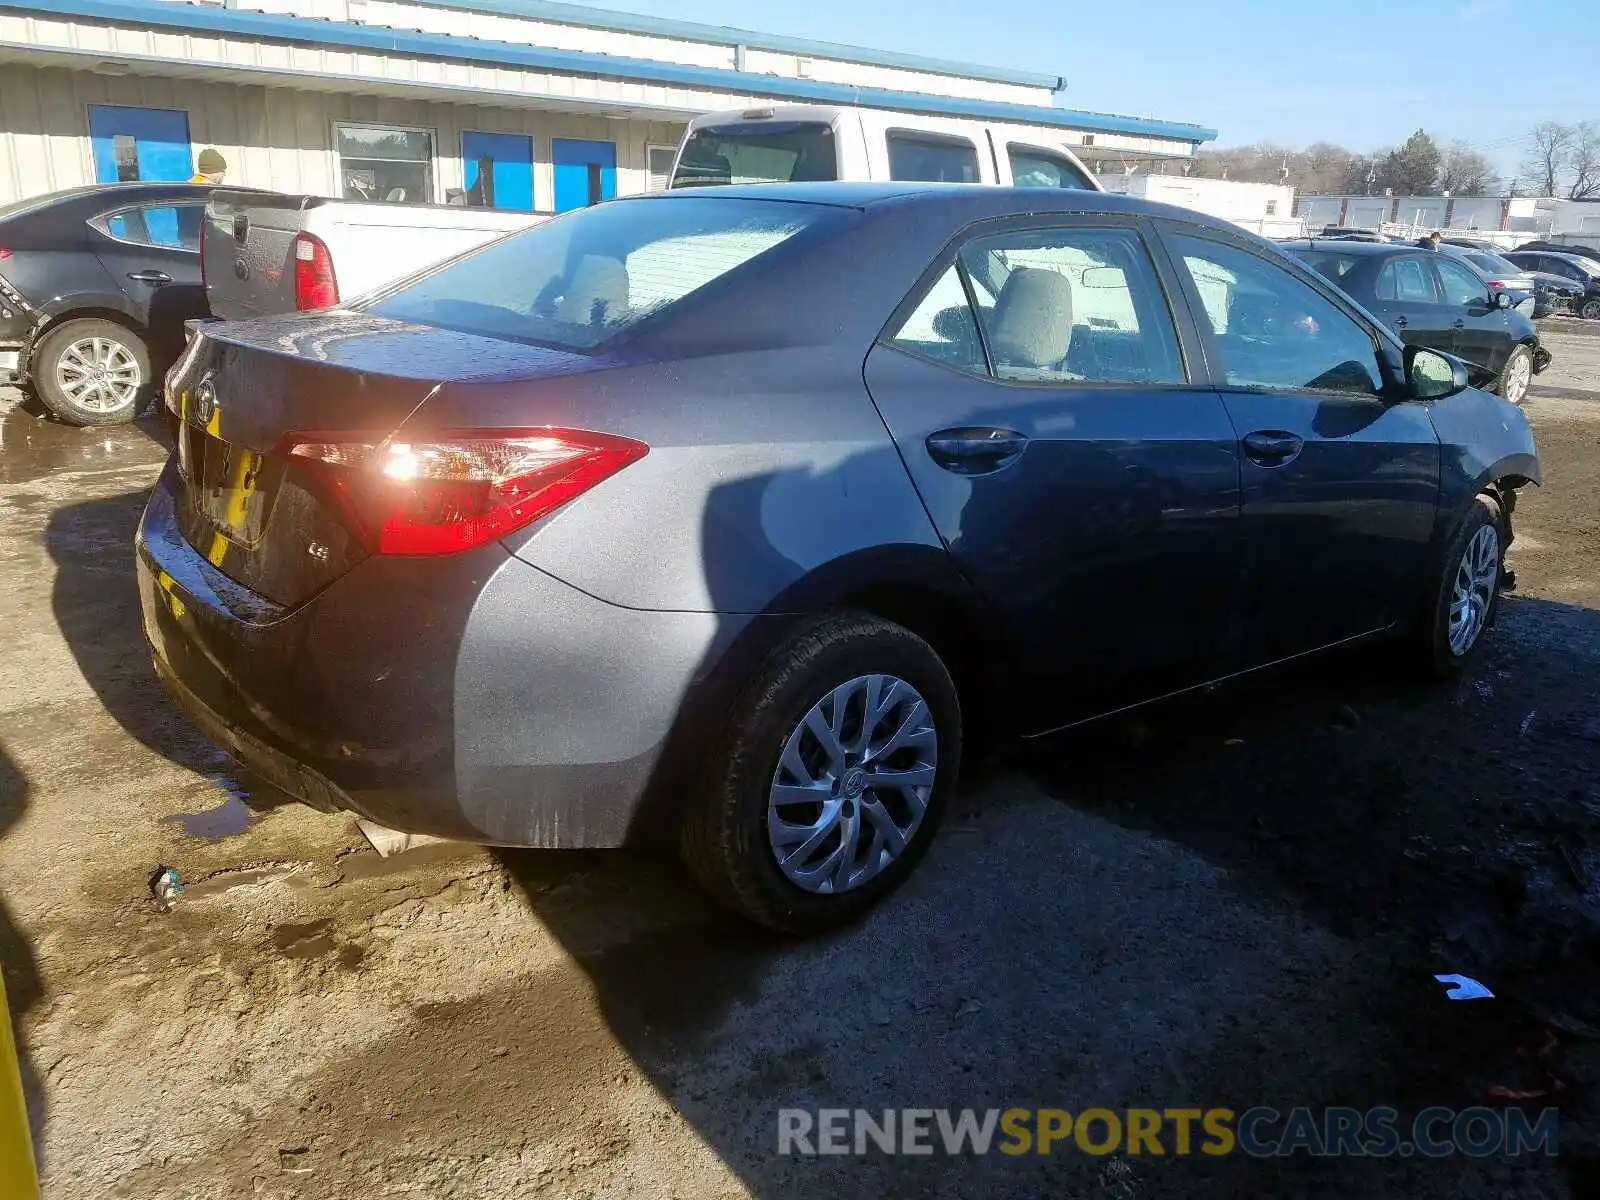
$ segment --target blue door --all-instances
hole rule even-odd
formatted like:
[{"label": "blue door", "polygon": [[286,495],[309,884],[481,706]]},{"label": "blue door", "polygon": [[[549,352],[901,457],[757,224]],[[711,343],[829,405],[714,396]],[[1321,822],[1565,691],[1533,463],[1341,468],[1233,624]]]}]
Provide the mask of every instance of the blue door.
[{"label": "blue door", "polygon": [[468,131],[462,133],[462,152],[465,171],[464,180],[468,206],[530,211],[533,207],[532,139],[526,136]]},{"label": "blue door", "polygon": [[180,110],[91,104],[88,111],[96,181],[102,183],[138,181],[187,181],[194,175],[187,112]]},{"label": "blue door", "polygon": [[616,196],[616,150],[613,142],[582,139],[552,139],[552,159],[554,170],[554,210],[559,213],[596,204]]}]

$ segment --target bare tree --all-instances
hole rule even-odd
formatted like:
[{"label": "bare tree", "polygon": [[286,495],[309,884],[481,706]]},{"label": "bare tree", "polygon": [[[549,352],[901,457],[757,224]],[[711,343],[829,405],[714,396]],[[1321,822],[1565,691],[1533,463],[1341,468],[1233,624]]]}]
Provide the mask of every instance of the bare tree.
[{"label": "bare tree", "polygon": [[1439,189],[1459,196],[1488,194],[1494,190],[1499,181],[1490,161],[1466,141],[1454,141],[1443,157],[1439,181]]},{"label": "bare tree", "polygon": [[1571,182],[1567,194],[1570,199],[1581,200],[1600,197],[1600,122],[1584,121],[1574,126],[1571,149],[1568,153],[1567,164],[1571,177]]},{"label": "bare tree", "polygon": [[1522,165],[1522,173],[1540,196],[1556,196],[1561,181],[1568,170],[1576,135],[1572,126],[1556,121],[1546,121],[1534,127],[1530,132],[1531,145]]}]

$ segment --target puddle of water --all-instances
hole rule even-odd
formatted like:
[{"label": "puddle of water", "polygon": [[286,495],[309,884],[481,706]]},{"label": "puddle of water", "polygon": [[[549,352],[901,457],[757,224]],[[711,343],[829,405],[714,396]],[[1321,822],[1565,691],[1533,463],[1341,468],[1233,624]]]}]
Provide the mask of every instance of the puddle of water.
[{"label": "puddle of water", "polygon": [[228,798],[221,804],[214,808],[192,813],[180,813],[164,818],[163,823],[180,824],[186,836],[213,841],[217,841],[246,832],[253,823],[254,815],[245,802],[243,791],[224,777],[215,777],[215,781],[230,791]]},{"label": "puddle of water", "polygon": [[387,876],[411,870],[419,867],[455,861],[465,857],[486,856],[487,852],[477,845],[457,842],[442,842],[425,845],[384,859],[375,852],[360,852],[347,855],[338,863],[342,872],[341,883]]},{"label": "puddle of water", "polygon": [[332,919],[321,919],[311,922],[276,926],[271,933],[277,949],[287,958],[294,959],[314,958],[332,952],[336,947],[331,933]]}]

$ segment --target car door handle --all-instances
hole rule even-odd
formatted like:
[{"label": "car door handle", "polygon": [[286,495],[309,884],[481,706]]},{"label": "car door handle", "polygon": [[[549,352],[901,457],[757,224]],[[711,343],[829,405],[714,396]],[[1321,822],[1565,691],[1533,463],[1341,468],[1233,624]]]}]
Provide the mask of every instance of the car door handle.
[{"label": "car door handle", "polygon": [[1395,318],[1393,323],[1396,328],[1404,329],[1408,326],[1409,322],[1407,317],[1400,315]]},{"label": "car door handle", "polygon": [[1466,323],[1464,319],[1458,319],[1453,324],[1453,328],[1457,329],[1461,329],[1465,327]]},{"label": "car door handle", "polygon": [[1245,436],[1242,441],[1246,456],[1259,465],[1266,467],[1273,467],[1285,465],[1298,455],[1305,441],[1299,436],[1283,431],[1256,431]]},{"label": "car door handle", "polygon": [[1022,434],[1010,429],[992,428],[963,428],[939,431],[927,437],[926,444],[929,455],[942,468],[958,474],[983,474],[998,470],[1017,460],[1026,448],[1028,439]]},{"label": "car door handle", "polygon": [[129,273],[128,278],[135,281],[157,285],[162,285],[172,282],[172,276],[158,270],[144,270]]}]

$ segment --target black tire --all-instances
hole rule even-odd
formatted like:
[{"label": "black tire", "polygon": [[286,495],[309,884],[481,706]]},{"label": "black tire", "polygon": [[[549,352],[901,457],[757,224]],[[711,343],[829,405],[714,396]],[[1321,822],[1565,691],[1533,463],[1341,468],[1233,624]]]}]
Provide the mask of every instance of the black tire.
[{"label": "black tire", "polygon": [[1583,301],[1578,314],[1584,319],[1593,320],[1600,320],[1600,298],[1591,298]]},{"label": "black tire", "polygon": [[[1495,392],[1513,403],[1520,404],[1526,399],[1527,389],[1531,387],[1533,362],[1531,349],[1524,345],[1518,345],[1511,351],[1493,388]],[[1507,393],[1507,383],[1513,373],[1513,366],[1519,362],[1525,364],[1526,372],[1521,394],[1513,397]]]},{"label": "black tire", "polygon": [[[905,628],[866,614],[840,613],[817,618],[801,627],[770,654],[730,712],[728,726],[708,756],[700,784],[685,813],[681,831],[681,853],[690,870],[719,900],[760,924],[793,934],[814,934],[851,922],[906,879],[930,845],[958,775],[961,752],[961,713],[956,687],[934,648]],[[934,779],[922,821],[899,856],[862,885],[834,895],[808,891],[789,879],[780,868],[766,833],[769,795],[787,739],[817,701],[855,677],[874,673],[893,674],[913,686],[926,702],[938,740]]]},{"label": "black tire", "polygon": [[[1499,504],[1490,496],[1478,495],[1448,541],[1435,571],[1423,617],[1414,633],[1415,647],[1420,665],[1426,674],[1438,680],[1457,676],[1482,643],[1484,634],[1496,619],[1509,530]],[[1481,624],[1468,645],[1459,653],[1452,648],[1450,640],[1450,617],[1455,584],[1469,546],[1484,527],[1494,528],[1497,543],[1494,567],[1494,578]]]},{"label": "black tire", "polygon": [[[134,419],[147,403],[154,391],[150,355],[144,340],[125,326],[98,317],[66,320],[53,328],[39,341],[32,356],[30,370],[35,389],[41,401],[62,421],[82,427],[125,423]],[[115,408],[104,410],[86,406],[76,401],[61,387],[57,373],[62,357],[69,348],[87,339],[96,339],[119,346],[137,367],[137,386],[131,399]]]}]

